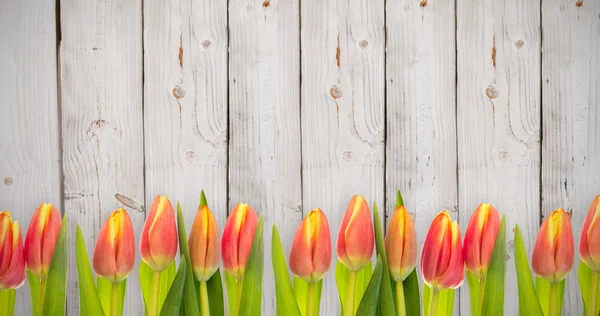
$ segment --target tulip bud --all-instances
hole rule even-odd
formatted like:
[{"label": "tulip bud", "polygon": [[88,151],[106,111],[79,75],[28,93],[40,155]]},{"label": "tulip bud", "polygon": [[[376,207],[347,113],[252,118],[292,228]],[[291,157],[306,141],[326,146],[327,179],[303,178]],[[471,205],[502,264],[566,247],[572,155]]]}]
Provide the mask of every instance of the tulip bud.
[{"label": "tulip bud", "polygon": [[460,229],[456,221],[452,222],[448,211],[442,211],[433,219],[423,245],[421,256],[420,265],[421,272],[425,283],[431,288],[435,290],[446,289],[454,289],[462,285],[464,278],[464,264],[461,240]]},{"label": "tulip bud", "polygon": [[242,279],[244,275],[246,264],[252,245],[258,222],[257,216],[255,212],[249,205],[240,203],[232,210],[226,222],[222,238],[221,250],[224,269],[238,280]]},{"label": "tulip bud", "polygon": [[467,269],[480,279],[485,278],[494,248],[500,224],[500,217],[497,211],[491,204],[481,203],[472,215],[468,224],[464,240],[463,251],[463,255]]},{"label": "tulip bud", "polygon": [[189,238],[189,247],[190,257],[195,278],[199,281],[207,281],[216,271],[219,265],[220,260],[219,231],[218,225],[213,214],[207,206],[202,206],[198,211],[192,226]]},{"label": "tulip bud", "polygon": [[40,279],[45,279],[47,275],[62,222],[61,216],[53,205],[44,203],[38,207],[31,219],[28,229],[24,245],[24,254],[25,260],[30,271]]},{"label": "tulip bud", "polygon": [[569,218],[563,209],[559,208],[554,211],[549,215],[540,228],[535,243],[532,255],[532,268],[536,275],[553,283],[557,283],[564,279],[570,271],[573,265],[574,259],[574,243],[571,225]]},{"label": "tulip bud", "polygon": [[298,226],[291,249],[289,259],[290,269],[294,275],[310,283],[315,283],[322,279],[329,269],[331,263],[332,251],[330,232],[328,222],[324,213],[318,208],[311,211]]},{"label": "tulip bud", "polygon": [[20,227],[17,221],[13,222],[10,214],[8,211],[0,212],[0,290],[11,289],[15,289],[24,283],[26,268],[23,250],[22,237]]},{"label": "tulip bud", "polygon": [[136,253],[134,235],[132,223],[130,217],[123,208],[114,211],[108,219],[104,223],[99,233],[93,256],[93,263],[94,269],[98,275],[107,279],[114,283],[119,283],[127,277],[134,267]]},{"label": "tulip bud", "polygon": [[178,242],[178,234],[176,226],[173,208],[169,200],[166,196],[157,196],[154,201],[148,214],[143,228],[140,243],[140,253],[143,261],[150,266],[153,271],[159,272],[167,268],[173,261],[177,252]]},{"label": "tulip bud", "polygon": [[392,278],[395,282],[400,282],[406,279],[414,269],[416,265],[417,248],[416,233],[412,219],[410,215],[403,206],[397,206],[391,218],[385,239],[385,246],[389,271]]},{"label": "tulip bud", "polygon": [[363,196],[353,196],[348,206],[343,218],[338,232],[336,250],[338,258],[350,271],[360,271],[370,260],[373,252],[374,244],[374,236],[372,222],[368,205]]},{"label": "tulip bud", "polygon": [[579,251],[582,261],[588,265],[592,271],[600,272],[600,194],[593,199],[582,228],[579,244]]}]

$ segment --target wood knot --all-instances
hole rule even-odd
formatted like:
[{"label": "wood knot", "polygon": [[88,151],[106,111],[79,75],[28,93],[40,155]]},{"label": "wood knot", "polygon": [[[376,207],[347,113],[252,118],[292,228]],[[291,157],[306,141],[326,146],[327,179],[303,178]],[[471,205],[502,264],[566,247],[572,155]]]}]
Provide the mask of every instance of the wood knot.
[{"label": "wood knot", "polygon": [[520,49],[524,46],[524,42],[521,40],[519,40],[515,42],[515,46],[519,49]]},{"label": "wood knot", "polygon": [[510,153],[506,151],[501,151],[500,153],[499,151],[498,157],[500,161],[506,163],[510,163],[512,159]]},{"label": "wood knot", "polygon": [[198,157],[196,153],[192,151],[188,151],[187,153],[186,151],[185,158],[186,160],[191,163],[194,163],[198,161]]},{"label": "wood knot", "polygon": [[359,46],[363,49],[367,47],[368,47],[369,44],[368,41],[363,39],[363,41],[362,39],[359,43]]},{"label": "wood knot", "polygon": [[185,91],[180,85],[176,85],[173,89],[173,91],[172,92],[175,97],[175,98],[179,99],[184,97],[185,95]]},{"label": "wood knot", "polygon": [[330,95],[335,99],[342,97],[342,91],[338,86],[334,85],[330,90]]},{"label": "wood knot", "polygon": [[204,40],[201,44],[204,49],[208,49],[211,45],[212,44],[210,40]]},{"label": "wood knot", "polygon": [[262,4],[262,5],[264,8],[268,8],[270,5],[270,0],[264,0]]},{"label": "wood knot", "polygon": [[11,185],[13,183],[13,179],[10,177],[8,177],[4,179],[4,184],[7,185]]},{"label": "wood knot", "polygon": [[349,162],[353,161],[354,159],[354,154],[350,151],[344,151],[342,155],[344,161]]},{"label": "wood knot", "polygon": [[498,91],[495,87],[494,85],[491,85],[487,87],[486,92],[487,97],[491,99],[499,97],[498,96]]}]

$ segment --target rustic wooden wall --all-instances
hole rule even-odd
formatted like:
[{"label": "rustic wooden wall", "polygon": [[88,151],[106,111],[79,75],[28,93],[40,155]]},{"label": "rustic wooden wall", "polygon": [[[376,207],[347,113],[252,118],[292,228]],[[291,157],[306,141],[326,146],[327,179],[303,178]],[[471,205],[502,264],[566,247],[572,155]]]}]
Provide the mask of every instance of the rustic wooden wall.
[{"label": "rustic wooden wall", "polygon": [[[174,203],[181,200],[186,220],[191,224],[199,201],[199,192],[203,188],[222,228],[229,210],[239,202],[249,203],[265,217],[265,277],[264,314],[273,314],[275,304],[269,246],[272,223],[278,226],[288,253],[296,226],[310,209],[320,207],[329,217],[333,242],[345,207],[352,194],[361,194],[390,215],[397,188],[402,190],[407,207],[416,222],[419,243],[423,241],[430,221],[436,213],[446,208],[465,230],[468,218],[480,202],[487,201],[507,216],[509,227],[520,224],[530,251],[542,218],[559,206],[571,212],[576,240],[591,199],[600,192],[600,5],[597,0],[365,0],[335,1],[265,0],[123,1],[27,0],[18,2],[2,0],[0,8],[0,208],[11,210],[24,229],[38,204],[50,201],[71,218],[71,242],[76,224],[82,225],[90,253],[101,224],[115,207],[127,207],[139,238],[147,207],[157,194],[167,194]],[[512,236],[509,228],[506,315],[517,313]],[[333,273],[328,274],[323,290],[322,315],[334,315],[339,309]],[[569,278],[565,296],[564,315],[579,315],[582,308],[574,272]],[[141,315],[143,308],[136,277],[129,278],[126,315]],[[75,267],[70,265],[68,313],[79,313]],[[18,291],[17,315],[30,314],[26,285]],[[467,291],[464,286],[455,303],[456,314],[468,315]]]}]

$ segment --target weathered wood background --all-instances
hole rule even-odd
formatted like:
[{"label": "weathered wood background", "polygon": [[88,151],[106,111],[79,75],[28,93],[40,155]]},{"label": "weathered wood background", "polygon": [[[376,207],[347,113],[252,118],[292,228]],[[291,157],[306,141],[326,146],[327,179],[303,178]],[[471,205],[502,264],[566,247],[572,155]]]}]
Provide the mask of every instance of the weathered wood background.
[{"label": "weathered wood background", "polygon": [[[283,0],[176,1],[108,0],[1,0],[0,11],[0,208],[10,210],[25,229],[35,208],[44,201],[54,203],[71,218],[70,237],[72,243],[75,223],[82,225],[90,253],[102,222],[114,208],[124,206],[130,211],[138,238],[147,206],[156,194],[167,194],[174,203],[181,200],[188,223],[193,217],[203,188],[222,228],[229,209],[240,201],[248,202],[266,217],[265,243],[270,244],[270,226],[277,223],[288,252],[295,228],[308,211],[319,206],[328,215],[334,238],[347,202],[353,194],[364,194],[370,202],[377,201],[388,216],[392,210],[396,189],[401,189],[417,226],[419,243],[424,239],[429,222],[437,212],[448,208],[464,229],[469,216],[482,200],[491,203],[507,216],[509,226],[521,225],[530,251],[541,219],[558,206],[572,212],[576,239],[591,199],[600,192],[600,0],[327,0],[317,1]],[[509,246],[506,315],[517,314],[516,283],[512,255],[513,237],[509,229]],[[324,287],[321,315],[335,315],[339,309],[333,274],[329,272]],[[579,315],[582,308],[574,272],[568,279],[563,314]],[[275,304],[270,263],[270,247],[266,247],[264,314],[272,316]],[[128,282],[126,315],[142,315],[142,302],[135,275]],[[76,316],[80,311],[74,262],[70,265],[68,313]],[[27,286],[20,288],[16,315],[29,315]],[[456,314],[468,315],[466,287],[456,299]]]}]

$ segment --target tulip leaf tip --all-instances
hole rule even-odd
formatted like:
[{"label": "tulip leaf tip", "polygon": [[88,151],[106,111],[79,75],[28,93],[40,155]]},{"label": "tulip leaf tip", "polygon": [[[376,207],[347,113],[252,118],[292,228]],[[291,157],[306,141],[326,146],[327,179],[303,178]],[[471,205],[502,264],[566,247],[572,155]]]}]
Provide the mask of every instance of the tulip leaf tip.
[{"label": "tulip leaf tip", "polygon": [[208,206],[207,200],[205,194],[204,190],[201,190],[200,201],[200,207]]},{"label": "tulip leaf tip", "polygon": [[401,193],[400,189],[398,189],[397,192],[396,207],[399,207],[404,205],[403,199]]}]

